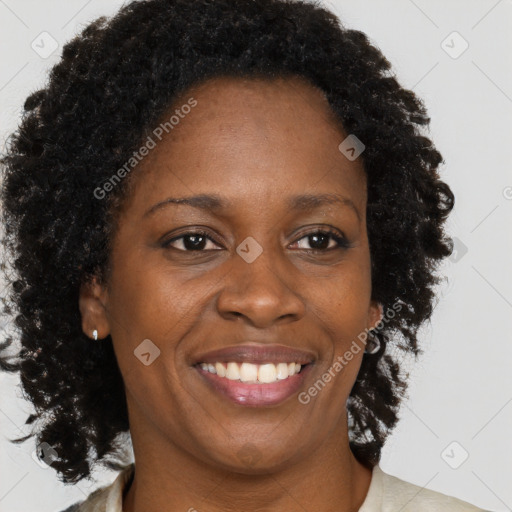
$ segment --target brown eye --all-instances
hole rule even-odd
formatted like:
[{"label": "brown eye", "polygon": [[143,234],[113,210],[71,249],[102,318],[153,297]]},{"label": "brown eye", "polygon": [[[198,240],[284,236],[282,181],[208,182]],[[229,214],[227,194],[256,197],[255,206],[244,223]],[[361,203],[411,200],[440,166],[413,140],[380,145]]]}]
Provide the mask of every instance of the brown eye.
[{"label": "brown eye", "polygon": [[298,243],[302,240],[305,239],[310,246],[310,248],[304,247],[298,247],[310,251],[324,251],[339,248],[346,248],[350,247],[349,243],[344,237],[339,235],[336,231],[328,230],[320,230],[308,234],[299,239],[296,243]]},{"label": "brown eye", "polygon": [[[188,232],[163,243],[162,246],[166,248],[172,247],[174,249],[185,252],[197,251],[201,252],[207,250],[212,250],[212,248],[206,248],[209,242],[215,244],[214,240],[203,231],[199,231],[195,232]],[[170,245],[178,241],[180,242],[181,247],[172,246]]]}]

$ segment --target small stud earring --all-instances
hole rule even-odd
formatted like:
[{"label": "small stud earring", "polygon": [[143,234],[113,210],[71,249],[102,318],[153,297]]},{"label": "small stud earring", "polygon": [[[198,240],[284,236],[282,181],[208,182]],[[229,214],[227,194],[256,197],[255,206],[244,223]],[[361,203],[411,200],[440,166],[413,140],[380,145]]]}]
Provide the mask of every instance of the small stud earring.
[{"label": "small stud earring", "polygon": [[95,330],[93,330],[93,336],[94,340],[97,340],[98,338],[98,332],[95,328]]}]

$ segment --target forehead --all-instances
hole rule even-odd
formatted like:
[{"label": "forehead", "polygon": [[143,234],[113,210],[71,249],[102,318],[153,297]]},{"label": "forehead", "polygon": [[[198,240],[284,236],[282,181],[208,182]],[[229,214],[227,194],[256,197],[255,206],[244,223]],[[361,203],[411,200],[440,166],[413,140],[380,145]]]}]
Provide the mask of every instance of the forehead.
[{"label": "forehead", "polygon": [[175,101],[175,105],[179,105],[192,95],[202,103],[203,121],[233,121],[243,118],[254,123],[260,122],[258,128],[262,129],[276,121],[299,124],[323,122],[331,128],[335,128],[339,131],[344,131],[341,123],[335,116],[323,91],[302,77],[296,76],[288,76],[269,79],[255,78],[217,77],[208,80],[190,89]]},{"label": "forehead", "polygon": [[137,169],[141,178],[136,188],[144,203],[159,200],[166,191],[188,196],[216,192],[235,198],[246,198],[249,192],[257,199],[266,200],[287,190],[293,195],[311,192],[329,193],[339,191],[358,196],[365,190],[365,176],[361,160],[349,161],[337,148],[347,135],[335,117],[323,92],[302,79],[294,77],[270,80],[229,78],[223,77],[209,80],[182,93],[161,119],[168,119],[192,100],[197,102],[192,109],[183,109],[177,123],[163,136]]}]

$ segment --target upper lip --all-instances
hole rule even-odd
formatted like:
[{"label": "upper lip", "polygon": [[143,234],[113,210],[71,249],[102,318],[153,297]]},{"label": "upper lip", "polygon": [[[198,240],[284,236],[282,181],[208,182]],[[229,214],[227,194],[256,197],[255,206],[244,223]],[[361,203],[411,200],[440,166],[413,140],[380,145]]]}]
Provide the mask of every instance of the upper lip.
[{"label": "upper lip", "polygon": [[247,344],[230,346],[200,354],[198,357],[194,358],[194,364],[201,363],[230,362],[234,362],[241,363],[246,362],[254,364],[275,363],[286,363],[295,362],[302,365],[311,363],[315,358],[313,353],[306,350],[302,350],[279,344],[263,344],[251,343]]}]

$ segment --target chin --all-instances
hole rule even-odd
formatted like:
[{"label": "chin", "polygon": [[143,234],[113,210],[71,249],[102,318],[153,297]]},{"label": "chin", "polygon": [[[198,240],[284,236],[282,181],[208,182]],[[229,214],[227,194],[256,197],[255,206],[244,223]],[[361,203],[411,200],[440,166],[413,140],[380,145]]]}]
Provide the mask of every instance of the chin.
[{"label": "chin", "polygon": [[[233,451],[211,454],[209,457],[211,464],[222,468],[223,470],[235,473],[250,475],[267,474],[280,471],[294,464],[294,459],[302,457],[296,449],[292,453],[282,445],[276,451],[272,451],[269,447],[259,447],[254,443],[248,442],[243,444],[238,448]],[[266,444],[263,439],[262,445]],[[229,446],[233,449],[233,444]]]}]

